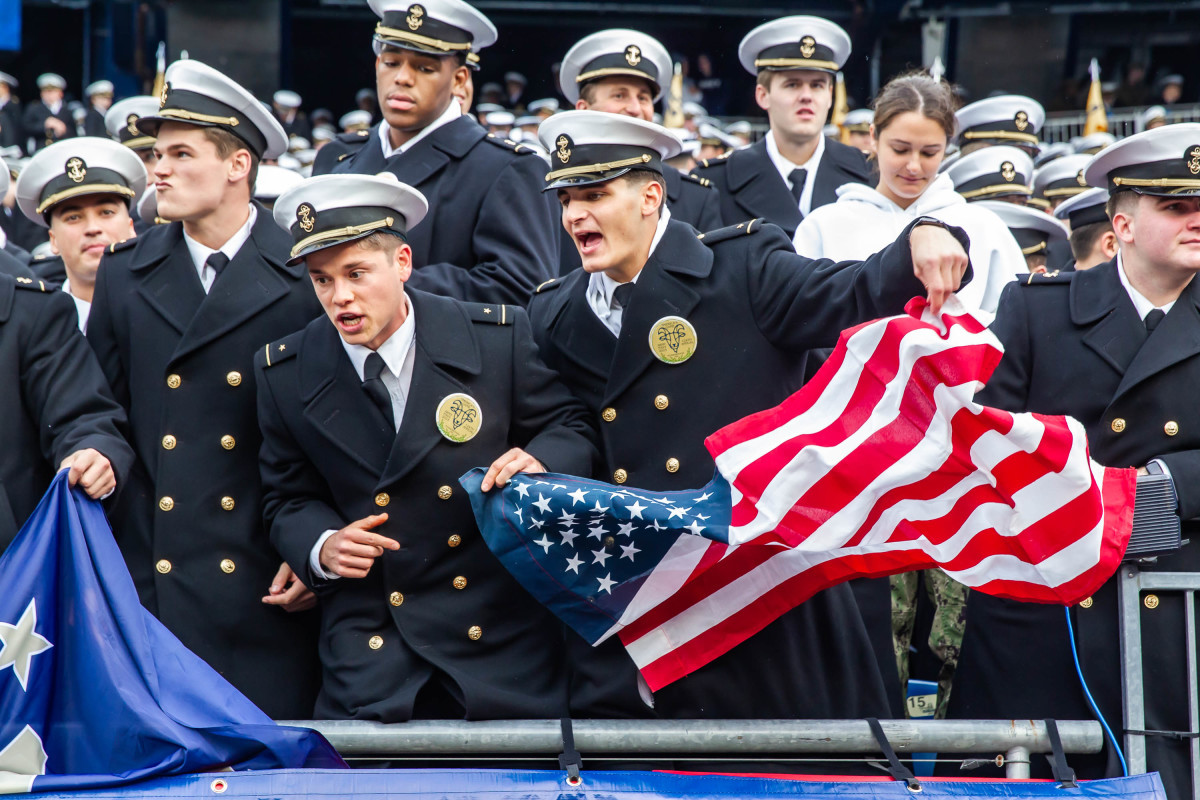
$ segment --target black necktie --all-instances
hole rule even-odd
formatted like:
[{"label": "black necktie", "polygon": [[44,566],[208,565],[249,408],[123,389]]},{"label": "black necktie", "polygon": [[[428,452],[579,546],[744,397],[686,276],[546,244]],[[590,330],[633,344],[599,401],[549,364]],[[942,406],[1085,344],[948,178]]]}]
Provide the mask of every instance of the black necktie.
[{"label": "black necktie", "polygon": [[613,291],[612,298],[610,306],[614,308],[619,306],[623,310],[627,310],[635,284],[632,282],[627,282],[617,286]]},{"label": "black necktie", "polygon": [[378,353],[372,352],[365,361],[363,388],[373,402],[394,430],[395,424],[391,397],[381,377],[385,364],[383,359]]},{"label": "black necktie", "polygon": [[207,258],[205,263],[214,270],[215,275],[214,280],[219,277],[224,268],[229,264],[230,258],[221,251],[216,251]]},{"label": "black necktie", "polygon": [[795,168],[789,175],[789,179],[792,184],[791,191],[798,206],[806,183],[807,171],[802,168]]},{"label": "black necktie", "polygon": [[1166,314],[1162,309],[1154,308],[1144,317],[1144,322],[1147,332],[1153,332],[1154,330],[1162,320]]}]

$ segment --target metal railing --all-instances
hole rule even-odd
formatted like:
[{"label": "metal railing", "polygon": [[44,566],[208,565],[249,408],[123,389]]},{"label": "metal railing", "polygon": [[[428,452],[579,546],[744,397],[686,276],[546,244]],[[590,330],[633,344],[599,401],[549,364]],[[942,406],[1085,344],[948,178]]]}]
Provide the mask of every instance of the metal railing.
[{"label": "metal railing", "polygon": [[[883,752],[865,720],[571,720],[575,747],[585,759],[622,757],[645,761],[722,756],[740,761],[781,760],[819,755],[850,754],[877,757]],[[419,760],[431,758],[509,757],[514,760],[556,756],[564,751],[563,729],[559,720],[466,721],[419,721],[391,724],[361,721],[309,721],[283,721],[279,724],[311,727],[324,735],[345,758],[358,759]],[[1007,778],[1029,778],[1030,753],[1051,753],[1052,747],[1046,725],[1042,721],[886,720],[880,724],[895,753],[982,754],[995,754],[994,762],[1005,767]],[[1095,721],[1062,721],[1057,723],[1065,754],[1095,754],[1103,748],[1103,732]]]},{"label": "metal railing", "polygon": [[[1086,121],[1086,112],[1063,112],[1049,114],[1039,136],[1043,142],[1069,142],[1073,137],[1082,136]],[[1144,107],[1111,109],[1108,115],[1109,132],[1120,139],[1140,131],[1139,117],[1145,111]],[[1190,122],[1200,122],[1200,105],[1178,105],[1167,108],[1167,119],[1169,123]]]}]

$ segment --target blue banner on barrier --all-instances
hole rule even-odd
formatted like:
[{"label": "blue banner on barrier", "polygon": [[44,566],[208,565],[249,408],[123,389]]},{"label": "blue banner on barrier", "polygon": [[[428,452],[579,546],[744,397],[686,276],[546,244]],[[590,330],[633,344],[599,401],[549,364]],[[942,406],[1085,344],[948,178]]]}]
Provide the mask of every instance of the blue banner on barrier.
[{"label": "blue banner on barrier", "polygon": [[0,50],[20,50],[21,44],[21,28],[22,24],[21,7],[21,0],[0,0]]},{"label": "blue banner on barrier", "polygon": [[[214,773],[159,779],[115,789],[39,794],[35,797],[98,800],[116,797],[149,800],[160,798],[274,798],[326,800],[333,797],[357,800],[391,799],[420,800],[485,797],[489,800],[695,800],[770,800],[788,797],[871,800],[875,798],[914,798],[903,782],[866,779],[854,781],[799,780],[638,772],[584,772],[578,785],[572,785],[563,771],[441,770],[282,770],[236,773]],[[1123,778],[1081,782],[1078,788],[1063,790],[1051,781],[925,780],[920,797],[947,798],[979,798],[1079,800],[1089,798],[1129,798],[1133,800],[1165,800],[1165,794],[1156,773]]]}]

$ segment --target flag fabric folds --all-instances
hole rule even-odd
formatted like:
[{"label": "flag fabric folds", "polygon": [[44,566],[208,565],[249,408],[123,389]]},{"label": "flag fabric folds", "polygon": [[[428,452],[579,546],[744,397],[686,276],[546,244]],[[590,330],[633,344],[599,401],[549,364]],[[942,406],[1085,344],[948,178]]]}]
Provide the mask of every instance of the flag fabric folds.
[{"label": "flag fabric folds", "polygon": [[480,493],[481,469],[462,476],[484,537],[498,558],[530,592],[593,644],[617,634],[653,690],[666,685],[717,658],[823,588],[853,578],[937,567],[980,591],[1022,601],[1073,604],[1090,595],[1115,572],[1131,532],[1137,472],[1103,467],[1091,461],[1082,424],[1068,417],[1009,413],[977,405],[972,398],[1003,356],[1001,343],[953,297],[935,319],[921,299],[911,301],[905,314],[844,331],[831,358],[805,387],[778,406],[733,423],[705,440],[719,470],[707,487],[683,492],[652,492],[560,475],[518,475],[502,490]]},{"label": "flag fabric folds", "polygon": [[1100,69],[1097,59],[1093,58],[1089,65],[1090,83],[1086,103],[1086,115],[1083,135],[1087,136],[1099,132],[1106,132],[1108,128],[1108,119],[1103,99],[1102,86],[1100,79]]},{"label": "flag fabric folds", "polygon": [[177,640],[158,620],[142,607],[99,503],[68,487],[65,470],[58,475],[38,507],[0,559],[0,719],[0,793],[67,790],[118,785],[148,778],[226,769],[270,769],[290,767],[342,767],[346,765],[323,737],[311,730],[279,726]]}]

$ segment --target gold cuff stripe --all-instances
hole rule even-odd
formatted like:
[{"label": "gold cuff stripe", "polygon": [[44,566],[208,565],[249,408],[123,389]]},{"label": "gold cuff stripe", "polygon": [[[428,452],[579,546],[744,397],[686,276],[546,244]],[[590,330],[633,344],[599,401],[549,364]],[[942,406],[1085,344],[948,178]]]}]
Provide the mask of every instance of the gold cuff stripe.
[{"label": "gold cuff stripe", "polygon": [[1076,195],[1088,190],[1090,187],[1083,187],[1075,186],[1053,189],[1048,189],[1043,192],[1045,197],[1067,197]]},{"label": "gold cuff stripe", "polygon": [[644,154],[642,156],[615,161],[577,166],[549,172],[545,178],[547,182],[574,175],[603,172],[628,167],[642,165],[651,161],[651,156]]},{"label": "gold cuff stripe", "polygon": [[806,68],[836,71],[840,69],[839,65],[832,61],[791,58],[773,58],[771,59],[756,59],[754,63],[755,67],[783,67]]},{"label": "gold cuff stripe", "polygon": [[383,37],[416,43],[439,49],[448,52],[455,51],[470,50],[471,43],[455,43],[429,37],[385,26],[380,22],[375,29],[376,35]]},{"label": "gold cuff stripe", "polygon": [[391,226],[395,223],[393,217],[386,218],[365,224],[348,226],[311,235],[297,242],[291,251],[291,257],[297,257],[301,251],[310,245],[323,241],[354,236]]},{"label": "gold cuff stripe", "polygon": [[969,199],[987,194],[995,193],[1022,194],[1028,196],[1032,195],[1032,190],[1026,186],[1014,184],[1001,184],[997,185],[992,185],[965,192],[958,192],[963,198]]},{"label": "gold cuff stripe", "polygon": [[202,114],[181,109],[165,109],[158,112],[156,116],[165,118],[180,119],[187,121],[201,122],[218,125],[226,125],[232,127],[238,126],[241,122],[235,117],[225,117]]},{"label": "gold cuff stripe", "polygon": [[1030,134],[1007,131],[967,131],[962,134],[963,139],[999,139],[1019,141],[1037,144],[1038,142],[1036,135]]},{"label": "gold cuff stripe", "polygon": [[131,149],[136,149],[150,147],[155,143],[156,138],[151,136],[139,136],[120,143]]},{"label": "gold cuff stripe", "polygon": [[1169,178],[1143,179],[1116,177],[1113,181],[1114,186],[1145,187],[1182,188],[1193,189],[1200,189],[1200,179]]},{"label": "gold cuff stripe", "polygon": [[627,75],[641,78],[649,81],[650,79],[647,73],[631,68],[609,67],[611,68],[602,68],[579,74],[575,80],[577,84],[594,78],[615,75]]},{"label": "gold cuff stripe", "polygon": [[271,367],[270,352],[270,342],[265,347],[265,351],[266,366]]},{"label": "gold cuff stripe", "polygon": [[1022,249],[1022,253],[1026,255],[1032,255],[1043,251],[1047,249],[1047,242],[1040,242],[1040,243]]},{"label": "gold cuff stripe", "polygon": [[55,193],[44,199],[34,212],[41,214],[48,208],[64,200],[77,196],[88,194],[98,194],[105,193],[118,194],[125,197],[134,198],[134,191],[125,186],[116,184],[82,184]]}]

